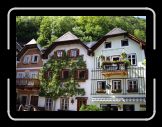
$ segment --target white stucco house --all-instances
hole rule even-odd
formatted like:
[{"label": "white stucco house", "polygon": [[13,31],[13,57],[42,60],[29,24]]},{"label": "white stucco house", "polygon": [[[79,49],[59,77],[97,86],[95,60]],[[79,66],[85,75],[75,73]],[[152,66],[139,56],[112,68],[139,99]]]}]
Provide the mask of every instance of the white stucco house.
[{"label": "white stucco house", "polygon": [[[79,111],[80,106],[83,104],[87,105],[92,104],[96,105],[101,108],[105,111],[140,111],[145,110],[146,104],[146,69],[142,63],[145,58],[145,42],[137,38],[125,31],[119,28],[114,28],[100,39],[94,42],[81,42],[79,38],[74,35],[70,32],[66,33],[55,41],[49,48],[48,47],[42,57],[44,65],[49,59],[51,59],[55,51],[60,58],[62,51],[69,52],[71,57],[77,57],[81,56],[86,63],[88,72],[87,77],[83,82],[79,82],[80,88],[82,88],[86,91],[84,96],[74,96],[69,98],[61,97],[56,100],[55,105],[52,99],[48,97],[39,96],[38,103],[38,107],[45,107],[46,110],[56,111],[61,110]],[[86,78],[84,71],[77,73]],[[61,74],[65,76],[67,72]],[[125,54],[125,57],[124,57],[120,54]]]}]

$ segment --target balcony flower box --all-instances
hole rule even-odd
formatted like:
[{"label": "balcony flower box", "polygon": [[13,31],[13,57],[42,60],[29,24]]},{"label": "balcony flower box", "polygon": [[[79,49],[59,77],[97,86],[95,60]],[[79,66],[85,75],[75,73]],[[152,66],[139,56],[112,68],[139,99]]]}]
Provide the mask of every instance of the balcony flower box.
[{"label": "balcony flower box", "polygon": [[106,90],[97,90],[96,93],[106,93]]},{"label": "balcony flower box", "polygon": [[121,93],[123,91],[120,89],[116,89],[111,91],[113,92],[111,93]]}]

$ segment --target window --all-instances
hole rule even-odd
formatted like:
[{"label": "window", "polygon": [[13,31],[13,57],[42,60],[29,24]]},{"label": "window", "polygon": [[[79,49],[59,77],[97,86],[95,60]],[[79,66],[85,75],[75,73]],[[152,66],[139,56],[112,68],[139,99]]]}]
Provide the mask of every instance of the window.
[{"label": "window", "polygon": [[88,79],[88,70],[77,70],[77,79],[82,80]]},{"label": "window", "polygon": [[33,79],[37,79],[38,77],[38,72],[31,72],[31,78]]},{"label": "window", "polygon": [[25,64],[29,64],[30,60],[30,55],[25,55],[24,58],[23,63]]},{"label": "window", "polygon": [[38,63],[38,57],[40,56],[36,55],[33,55],[32,58],[32,63]]},{"label": "window", "polygon": [[128,39],[124,40],[121,40],[121,46],[128,46],[129,44],[128,43]]},{"label": "window", "polygon": [[100,65],[100,58],[98,56],[96,59],[97,64],[96,62],[97,66],[97,68],[98,68],[102,67]]},{"label": "window", "polygon": [[68,52],[67,52],[69,57],[77,57],[79,54],[79,49],[70,49],[72,50],[68,50]]},{"label": "window", "polygon": [[45,109],[51,111],[52,109],[52,99],[50,98],[46,98],[45,103]]},{"label": "window", "polygon": [[105,42],[105,48],[111,48],[111,42]]},{"label": "window", "polygon": [[62,73],[61,78],[63,79],[67,79],[69,76],[69,70],[62,70]]},{"label": "window", "polygon": [[67,98],[61,98],[60,101],[61,102],[60,105],[61,110],[68,110],[69,108],[69,99]]},{"label": "window", "polygon": [[131,92],[138,92],[138,85],[137,80],[128,80],[128,90],[126,91]]},{"label": "window", "polygon": [[70,56],[72,57],[76,57],[77,55],[77,50],[73,49],[72,51],[71,49],[71,53]]},{"label": "window", "polygon": [[29,72],[25,72],[25,78],[30,78],[30,73]]},{"label": "window", "polygon": [[63,51],[62,50],[58,50],[57,52],[57,56],[58,58],[63,57]]},{"label": "window", "polygon": [[106,92],[106,81],[98,81],[97,84],[97,92]]},{"label": "window", "polygon": [[17,74],[17,78],[24,78],[24,72],[18,72]]},{"label": "window", "polygon": [[113,80],[112,83],[112,92],[115,93],[120,93],[121,91],[121,80]]},{"label": "window", "polygon": [[127,57],[131,64],[132,65],[137,65],[136,61],[137,57],[136,59],[136,54],[128,54]]}]

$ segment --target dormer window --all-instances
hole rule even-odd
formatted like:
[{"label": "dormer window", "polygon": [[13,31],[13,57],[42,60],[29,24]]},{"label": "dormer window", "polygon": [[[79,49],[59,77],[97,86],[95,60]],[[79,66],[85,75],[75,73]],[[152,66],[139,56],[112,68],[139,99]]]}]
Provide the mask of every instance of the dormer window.
[{"label": "dormer window", "polygon": [[121,40],[121,46],[128,46],[129,45],[128,40],[129,39],[124,39],[126,40]]},{"label": "dormer window", "polygon": [[105,48],[111,48],[111,42],[105,42]]}]

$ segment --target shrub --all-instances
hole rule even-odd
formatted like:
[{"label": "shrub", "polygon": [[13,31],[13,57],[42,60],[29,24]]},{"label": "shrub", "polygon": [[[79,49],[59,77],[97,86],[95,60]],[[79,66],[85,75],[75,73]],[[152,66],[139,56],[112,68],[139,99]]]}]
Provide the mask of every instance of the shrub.
[{"label": "shrub", "polygon": [[95,105],[82,105],[79,111],[102,111],[100,108]]}]

